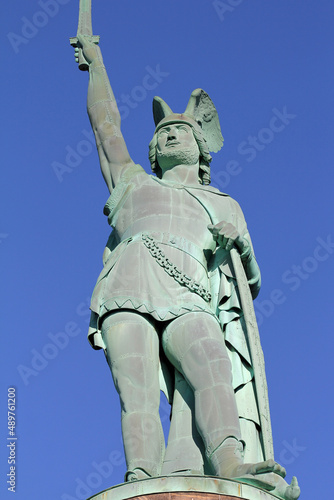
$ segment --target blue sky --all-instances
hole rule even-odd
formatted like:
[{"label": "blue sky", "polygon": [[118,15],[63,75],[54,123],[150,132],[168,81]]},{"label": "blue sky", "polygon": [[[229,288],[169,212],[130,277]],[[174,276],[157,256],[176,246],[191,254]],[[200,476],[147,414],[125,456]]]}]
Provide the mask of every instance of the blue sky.
[{"label": "blue sky", "polygon": [[[101,46],[113,88],[122,108],[123,132],[133,159],[148,169],[147,149],[154,130],[151,105],[154,94],[163,97],[175,111],[184,112],[191,91],[199,86],[207,91],[218,109],[225,145],[212,162],[213,185],[237,199],[244,211],[262,273],[263,287],[255,303],[266,364],[276,459],[287,468],[289,481],[296,474],[302,488],[302,500],[327,497],[331,482],[332,415],[333,299],[334,241],[333,216],[333,3],[329,0],[227,0],[221,3],[207,0],[93,2],[93,33],[101,35]],[[92,351],[86,339],[89,298],[101,267],[103,249],[110,230],[102,211],[108,192],[101,175],[86,110],[87,74],[78,72],[68,38],[76,34],[78,6],[77,0],[16,0],[7,4],[2,15],[2,142],[1,221],[0,230],[2,327],[0,493],[2,499],[12,498],[6,483],[8,470],[7,389],[15,386],[17,398],[16,499],[80,500],[122,481],[125,469],[120,432],[119,403],[103,353]],[[162,409],[163,422],[168,422],[168,409],[165,402]]]}]

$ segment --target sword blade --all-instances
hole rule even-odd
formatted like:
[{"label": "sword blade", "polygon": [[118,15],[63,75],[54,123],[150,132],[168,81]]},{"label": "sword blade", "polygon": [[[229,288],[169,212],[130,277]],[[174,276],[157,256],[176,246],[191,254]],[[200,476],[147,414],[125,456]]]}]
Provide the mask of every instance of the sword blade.
[{"label": "sword blade", "polygon": [[93,35],[92,27],[91,4],[91,0],[80,0],[79,7],[79,15],[77,35],[79,34],[91,36]]},{"label": "sword blade", "polygon": [[243,266],[237,250],[233,247],[230,252],[231,257],[239,292],[240,299],[245,321],[246,327],[247,342],[252,363],[255,385],[255,394],[257,403],[261,429],[261,442],[263,450],[264,460],[274,459],[273,440],[269,407],[268,392],[264,360],[257,323],[253,306],[253,301]]}]

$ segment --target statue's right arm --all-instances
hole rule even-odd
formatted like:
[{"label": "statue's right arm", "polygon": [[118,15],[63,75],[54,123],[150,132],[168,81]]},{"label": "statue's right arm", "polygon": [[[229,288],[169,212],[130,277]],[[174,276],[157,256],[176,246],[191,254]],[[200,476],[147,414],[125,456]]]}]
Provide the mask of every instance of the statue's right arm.
[{"label": "statue's right arm", "polygon": [[94,132],[99,156],[101,169],[102,173],[110,192],[113,190],[124,170],[135,164],[129,154],[120,128],[121,124],[120,116],[116,101],[104,66],[101,52],[98,46],[90,42],[84,36],[78,36],[79,42],[82,47],[84,56],[89,65],[89,81],[87,103],[87,109],[92,128]]}]

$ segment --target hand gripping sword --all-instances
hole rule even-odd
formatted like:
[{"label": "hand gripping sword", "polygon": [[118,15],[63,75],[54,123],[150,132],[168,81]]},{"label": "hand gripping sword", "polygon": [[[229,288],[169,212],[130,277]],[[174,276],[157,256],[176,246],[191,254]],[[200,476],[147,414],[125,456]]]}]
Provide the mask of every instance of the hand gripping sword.
[{"label": "hand gripping sword", "polygon": [[[80,0],[79,7],[79,19],[78,24],[77,35],[84,35],[88,37],[91,42],[98,44],[101,36],[96,35],[95,37],[93,34],[92,27],[91,4],[91,0]],[[75,48],[79,48],[79,62],[78,66],[80,70],[85,71],[89,71],[89,65],[83,56],[82,49],[78,43],[78,37],[70,37],[70,44]]]}]

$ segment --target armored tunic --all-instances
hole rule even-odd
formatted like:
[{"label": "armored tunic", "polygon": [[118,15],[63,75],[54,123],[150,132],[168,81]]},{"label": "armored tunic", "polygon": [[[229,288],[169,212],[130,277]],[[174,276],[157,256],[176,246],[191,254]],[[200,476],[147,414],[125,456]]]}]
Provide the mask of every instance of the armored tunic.
[{"label": "armored tunic", "polygon": [[[97,320],[97,325],[92,324],[89,336],[91,344],[96,348],[102,347],[98,333],[102,317],[111,311],[126,308],[149,314],[159,321],[168,321],[186,312],[201,310],[215,315],[219,294],[225,301],[232,296],[231,287],[226,279],[216,290],[212,290],[212,278],[210,269],[214,260],[216,245],[207,227],[212,221],[207,207],[213,206],[221,220],[234,221],[238,219],[246,229],[241,210],[237,203],[228,196],[211,187],[198,186],[190,187],[163,181],[146,173],[140,166],[136,165],[126,171],[115,188],[106,205],[104,211],[113,230],[104,254],[104,267],[99,277],[93,293],[91,304],[93,323]],[[233,279],[233,272],[227,251],[220,251],[220,269],[226,277]],[[231,315],[235,316],[235,307],[230,303],[228,308]]]}]

